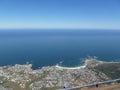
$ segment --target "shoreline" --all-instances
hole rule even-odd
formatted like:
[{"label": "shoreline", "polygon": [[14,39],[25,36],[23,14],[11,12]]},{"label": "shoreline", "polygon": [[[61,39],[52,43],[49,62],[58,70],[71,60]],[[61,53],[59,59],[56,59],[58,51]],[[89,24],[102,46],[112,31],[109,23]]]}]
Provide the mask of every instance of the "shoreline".
[{"label": "shoreline", "polygon": [[[80,65],[80,66],[71,66],[72,67],[62,66],[58,64],[55,65],[49,66],[52,67],[52,66],[60,69],[71,69],[72,70],[73,69],[74,70],[74,69],[81,69],[81,68],[84,68],[90,65],[90,64],[96,64],[97,65],[97,64],[105,64],[105,63],[108,63],[109,64],[109,63],[120,63],[120,62],[117,62],[117,61],[114,62],[114,61],[111,61],[110,62],[109,61],[107,62],[107,61],[101,61],[101,60],[98,60],[94,58],[89,58],[85,60],[85,63],[83,63],[83,65]],[[23,65],[23,66],[26,65],[27,66],[27,65],[29,66],[30,65],[30,66],[33,70],[37,70],[43,67],[48,67],[49,65],[47,66],[38,67],[38,68],[33,68],[33,64],[29,63],[29,62],[26,62],[25,64],[4,65],[4,66],[0,66],[0,67],[11,67],[11,66],[15,66],[15,65],[21,65],[21,66]],[[91,62],[93,62],[91,63]],[[93,63],[94,62],[94,63]]]},{"label": "shoreline", "polygon": [[[17,64],[16,64],[13,66],[4,67],[0,67],[0,76],[2,77],[2,81],[3,87],[6,83],[9,87],[10,86],[12,85],[8,83],[9,82],[13,84],[13,87],[11,88],[14,88],[14,85],[18,85],[17,88],[19,87],[21,88],[25,88],[25,90],[27,90],[29,89],[25,86],[29,86],[30,88],[30,90],[33,88],[34,88],[37,90],[39,89],[42,90],[44,87],[50,89],[48,88],[53,88],[64,87],[68,88],[72,86],[77,86],[85,84],[107,80],[116,79],[114,78],[119,78],[120,76],[119,72],[116,72],[116,70],[119,70],[120,66],[120,62],[119,64],[117,64],[113,62],[105,62],[92,58],[87,58],[86,60],[85,58],[85,63],[82,65],[77,66],[73,67],[69,67],[60,65],[58,64],[51,66],[43,66],[43,67],[38,69],[34,69],[32,68],[32,64],[27,63],[23,65]],[[5,80],[6,82],[4,85]],[[103,64],[106,63],[108,64]],[[110,73],[113,72],[115,73]],[[114,64],[111,64],[112,63]]]},{"label": "shoreline", "polygon": [[110,62],[98,60],[94,58],[88,58],[90,59],[86,59],[84,64],[80,66],[71,67],[63,66],[58,65],[60,64],[55,65],[56,68],[63,69],[73,70],[77,69],[86,68],[86,67],[92,65],[90,64],[96,65],[100,64],[104,64],[109,63],[107,64],[114,63],[120,63],[120,62],[116,62],[112,61]]},{"label": "shoreline", "polygon": [[84,68],[86,67],[86,65],[74,67],[68,67],[57,65],[54,67],[61,69],[71,69],[71,70]]}]

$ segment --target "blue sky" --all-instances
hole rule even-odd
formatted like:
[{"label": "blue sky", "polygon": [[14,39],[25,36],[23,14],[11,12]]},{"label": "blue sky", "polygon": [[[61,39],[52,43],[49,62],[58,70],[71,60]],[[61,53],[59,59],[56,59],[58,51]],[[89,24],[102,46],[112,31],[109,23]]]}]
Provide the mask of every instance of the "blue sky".
[{"label": "blue sky", "polygon": [[120,0],[0,0],[0,28],[59,28],[86,29],[120,29]]}]

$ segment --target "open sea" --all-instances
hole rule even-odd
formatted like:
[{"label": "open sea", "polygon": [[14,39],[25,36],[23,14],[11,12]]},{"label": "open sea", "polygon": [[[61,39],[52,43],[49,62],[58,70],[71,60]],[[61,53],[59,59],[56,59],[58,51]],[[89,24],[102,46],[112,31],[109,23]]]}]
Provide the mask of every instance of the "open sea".
[{"label": "open sea", "polygon": [[33,29],[27,30],[29,29],[23,30],[0,30],[0,66],[9,65],[20,64],[24,64],[27,62],[31,63],[33,64],[33,68],[35,69],[39,67],[55,65],[59,63],[60,63],[64,66],[77,66],[82,65],[83,61],[84,63],[84,58],[88,57],[89,56],[93,57],[94,56],[98,57],[99,60],[106,61],[120,61],[120,30],[65,30],[61,29],[57,30],[31,30]]}]

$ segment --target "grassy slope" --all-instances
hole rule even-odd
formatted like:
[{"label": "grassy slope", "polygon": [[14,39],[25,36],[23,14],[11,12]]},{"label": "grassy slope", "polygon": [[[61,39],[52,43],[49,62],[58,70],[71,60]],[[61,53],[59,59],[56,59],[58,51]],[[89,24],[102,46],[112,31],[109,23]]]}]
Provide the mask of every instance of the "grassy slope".
[{"label": "grassy slope", "polygon": [[104,73],[109,77],[112,79],[120,78],[120,63],[103,63],[105,64],[101,64],[93,68],[96,69],[94,70],[100,71]]}]

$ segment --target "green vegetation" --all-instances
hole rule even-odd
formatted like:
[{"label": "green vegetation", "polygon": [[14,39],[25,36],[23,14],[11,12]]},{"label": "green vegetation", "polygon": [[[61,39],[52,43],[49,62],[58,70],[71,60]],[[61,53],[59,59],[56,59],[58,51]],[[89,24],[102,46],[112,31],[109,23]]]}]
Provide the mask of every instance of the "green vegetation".
[{"label": "green vegetation", "polygon": [[109,78],[113,79],[120,78],[120,63],[104,63],[99,65],[93,68],[96,69],[94,70],[100,71],[106,74]]}]

